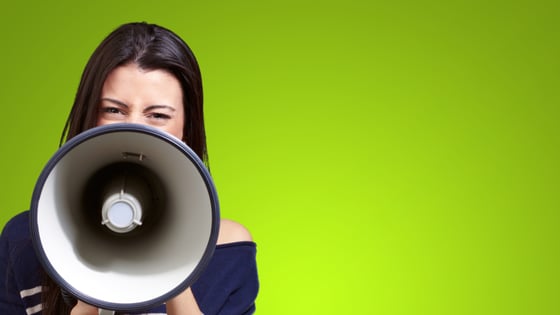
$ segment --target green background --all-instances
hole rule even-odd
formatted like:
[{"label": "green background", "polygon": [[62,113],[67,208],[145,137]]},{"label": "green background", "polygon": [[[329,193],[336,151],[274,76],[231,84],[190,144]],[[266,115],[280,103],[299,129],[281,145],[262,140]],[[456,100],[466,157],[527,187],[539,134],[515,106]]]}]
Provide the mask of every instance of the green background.
[{"label": "green background", "polygon": [[349,1],[111,1],[84,2],[4,1],[0,6],[0,66],[1,152],[0,227],[15,213],[27,209],[37,176],[55,150],[83,68],[94,47],[113,29],[124,22],[141,20],[161,24],[179,33],[194,50],[203,69],[210,161],[224,216],[247,225],[257,242],[261,288],[257,303],[259,314],[558,314],[560,310],[559,150],[560,8],[559,1]]}]

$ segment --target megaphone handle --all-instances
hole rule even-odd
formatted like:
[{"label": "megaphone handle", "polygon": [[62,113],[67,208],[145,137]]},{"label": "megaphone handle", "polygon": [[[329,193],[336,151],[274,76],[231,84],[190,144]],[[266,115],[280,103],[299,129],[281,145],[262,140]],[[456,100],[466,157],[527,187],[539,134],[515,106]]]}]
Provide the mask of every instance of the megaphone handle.
[{"label": "megaphone handle", "polygon": [[99,309],[99,315],[113,315],[116,313],[113,311],[105,310],[103,309]]}]

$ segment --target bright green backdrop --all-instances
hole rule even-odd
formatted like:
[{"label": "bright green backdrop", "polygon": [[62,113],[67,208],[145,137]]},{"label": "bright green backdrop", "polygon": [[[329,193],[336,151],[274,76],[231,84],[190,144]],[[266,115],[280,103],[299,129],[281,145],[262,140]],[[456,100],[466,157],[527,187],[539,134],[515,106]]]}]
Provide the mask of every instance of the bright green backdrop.
[{"label": "bright green backdrop", "polygon": [[560,310],[560,170],[559,165],[560,1],[515,1],[351,1],[117,1],[3,2],[0,7],[1,190],[0,227],[14,214],[28,208],[33,185],[46,160],[56,151],[59,135],[87,58],[104,36],[122,22],[141,20],[158,23],[177,31],[193,48],[203,68],[211,168],[218,188],[223,216],[245,223],[257,241],[261,289],[257,302],[258,314],[558,314]]}]

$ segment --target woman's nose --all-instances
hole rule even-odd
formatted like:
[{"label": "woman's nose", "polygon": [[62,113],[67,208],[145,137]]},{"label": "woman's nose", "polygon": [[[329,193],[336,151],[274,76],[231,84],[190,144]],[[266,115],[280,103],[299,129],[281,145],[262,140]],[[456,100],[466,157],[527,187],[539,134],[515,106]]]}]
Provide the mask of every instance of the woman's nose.
[{"label": "woman's nose", "polygon": [[126,122],[129,123],[142,124],[143,122],[142,115],[140,114],[130,114],[127,118]]}]

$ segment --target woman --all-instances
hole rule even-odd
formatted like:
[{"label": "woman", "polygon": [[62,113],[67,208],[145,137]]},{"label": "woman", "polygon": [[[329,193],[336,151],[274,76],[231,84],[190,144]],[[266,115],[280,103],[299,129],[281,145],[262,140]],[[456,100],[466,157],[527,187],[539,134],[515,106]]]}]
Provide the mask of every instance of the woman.
[{"label": "woman", "polygon": [[[113,123],[137,123],[152,126],[183,140],[204,162],[208,164],[203,116],[202,80],[197,62],[188,46],[174,33],[160,26],[144,23],[130,23],[119,27],[103,40],[91,57],[84,70],[75,100],[61,138],[61,143],[92,127]],[[221,219],[218,243],[210,264],[194,285],[155,310],[146,310],[150,314],[252,314],[255,309],[254,303],[258,290],[258,279],[255,260],[256,246],[247,230],[239,223]],[[0,314],[84,315],[97,314],[97,309],[80,301],[73,305],[65,303],[60,289],[42,270],[33,250],[29,233],[28,212],[22,212],[5,225],[0,241]]]}]

